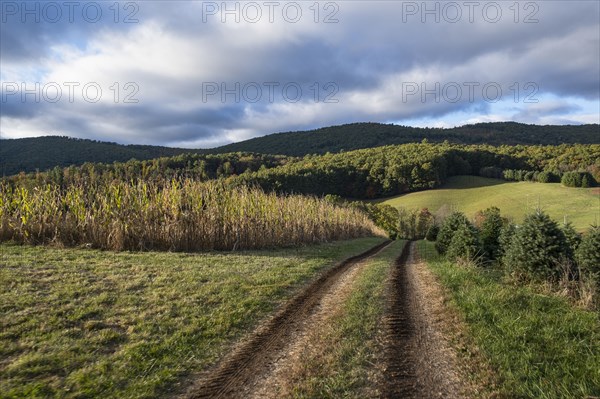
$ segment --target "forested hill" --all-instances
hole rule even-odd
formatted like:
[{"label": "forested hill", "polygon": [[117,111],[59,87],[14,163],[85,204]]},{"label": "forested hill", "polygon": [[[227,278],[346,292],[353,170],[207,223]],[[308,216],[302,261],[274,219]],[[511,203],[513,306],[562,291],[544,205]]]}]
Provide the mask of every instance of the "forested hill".
[{"label": "forested hill", "polygon": [[548,145],[569,144],[600,144],[600,128],[599,124],[579,125],[530,125],[512,122],[495,122],[493,123],[482,123],[446,129],[438,128],[420,128],[378,123],[358,123],[327,127],[314,130],[273,134],[223,146],[209,151],[214,152],[257,152],[297,156],[309,154],[321,154],[390,145],[420,142],[425,138],[431,142],[442,142],[446,140],[458,144],[489,144],[493,145],[538,144]]},{"label": "forested hill", "polygon": [[522,124],[511,122],[497,122],[471,125],[448,129],[434,128],[416,128],[389,124],[369,123],[358,123],[327,127],[314,130],[273,134],[223,146],[208,150],[199,150],[153,146],[129,145],[53,136],[8,140],[0,140],[0,175],[11,175],[23,171],[28,172],[48,170],[56,166],[64,167],[72,165],[80,165],[86,162],[103,163],[122,162],[132,159],[144,160],[178,155],[184,153],[210,153],[249,152],[298,156],[309,154],[323,154],[388,145],[421,142],[424,138],[431,142],[440,142],[447,141],[458,144],[536,144],[555,145],[565,143],[600,144],[600,126],[596,124],[590,125],[551,125],[543,126]]},{"label": "forested hill", "polygon": [[80,165],[86,162],[92,162],[111,163],[115,161],[124,162],[134,158],[140,160],[154,159],[159,157],[174,156],[179,154],[198,151],[187,149],[140,145],[122,145],[115,143],[55,136],[46,136],[46,137],[0,140],[0,175],[10,175],[22,172],[32,172],[37,169],[43,171],[58,166],[64,167],[72,165]]}]

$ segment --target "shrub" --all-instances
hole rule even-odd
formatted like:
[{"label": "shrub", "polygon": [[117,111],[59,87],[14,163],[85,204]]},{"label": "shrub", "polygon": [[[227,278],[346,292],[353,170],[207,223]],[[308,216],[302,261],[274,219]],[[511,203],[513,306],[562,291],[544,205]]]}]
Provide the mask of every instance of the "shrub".
[{"label": "shrub", "polygon": [[[353,209],[357,209],[367,214],[376,226],[385,231],[390,239],[395,239],[399,238],[398,224],[399,214],[398,209],[386,204],[376,204],[359,201],[352,202],[346,206]],[[328,195],[324,197],[326,201],[337,201],[336,196],[343,205],[345,201],[336,195],[332,196]]]},{"label": "shrub", "polygon": [[340,196],[332,194],[328,194],[324,196],[324,200],[329,203],[336,205],[340,205],[344,204],[345,201]]},{"label": "shrub", "polygon": [[581,187],[581,174],[578,172],[565,172],[562,177],[561,182],[564,186],[571,187]]},{"label": "shrub", "polygon": [[564,186],[569,187],[581,187],[581,175],[577,172],[566,172],[560,181]]},{"label": "shrub", "polygon": [[480,169],[479,174],[480,176],[484,177],[501,179],[503,177],[503,173],[502,169],[499,168],[494,166],[487,166],[489,167],[484,167]]},{"label": "shrub", "polygon": [[588,172],[567,172],[563,174],[561,181],[562,184],[568,187],[581,187],[585,188],[595,186],[596,182],[593,176]]},{"label": "shrub", "polygon": [[510,181],[514,181],[515,179],[515,171],[511,169],[508,169],[503,171],[503,178],[506,180]]},{"label": "shrub", "polygon": [[538,172],[536,180],[541,183],[550,183],[552,179],[551,180],[551,176],[550,172],[544,171],[543,171],[539,173]]},{"label": "shrub", "polygon": [[385,204],[375,204],[371,209],[370,215],[372,219],[376,225],[384,230],[388,235],[390,239],[394,239],[398,238],[398,231],[397,227],[398,223],[399,213],[397,209],[389,205]]},{"label": "shrub", "polygon": [[505,254],[504,261],[508,270],[513,272],[519,277],[535,280],[555,280],[561,272],[560,264],[567,256],[567,242],[564,234],[556,222],[551,219],[548,215],[539,210],[526,216],[522,225],[517,229]]},{"label": "shrub", "polygon": [[446,254],[446,252],[454,234],[458,229],[462,225],[469,225],[470,223],[466,216],[461,212],[453,212],[449,217],[445,219],[442,225],[438,234],[436,244],[435,243],[436,248],[440,254]]},{"label": "shrub", "polygon": [[524,175],[523,180],[528,181],[534,181],[535,179],[535,172],[531,171],[526,171]]},{"label": "shrub", "polygon": [[[548,172],[542,172],[523,170],[515,170],[507,169],[502,172],[502,176],[505,180],[512,181],[541,181],[538,179],[552,179],[553,175]],[[541,173],[545,173],[545,174],[540,177]],[[549,180],[545,182],[551,182]]]},{"label": "shrub", "polygon": [[518,181],[524,181],[527,171],[525,170],[517,170],[515,173],[515,179]]},{"label": "shrub", "polygon": [[537,174],[536,180],[541,183],[551,183],[560,182],[561,179],[558,173],[559,172],[551,171],[542,171]]}]

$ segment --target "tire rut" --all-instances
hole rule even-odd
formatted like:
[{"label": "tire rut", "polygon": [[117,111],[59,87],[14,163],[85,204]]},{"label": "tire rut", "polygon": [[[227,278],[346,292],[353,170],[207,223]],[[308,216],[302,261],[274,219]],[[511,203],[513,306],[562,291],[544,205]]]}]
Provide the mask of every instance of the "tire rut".
[{"label": "tire rut", "polygon": [[269,365],[276,361],[277,355],[283,351],[297,332],[298,325],[312,314],[323,297],[327,292],[351,267],[372,256],[389,245],[392,241],[386,241],[356,256],[349,258],[325,272],[320,277],[292,299],[276,314],[227,356],[206,376],[197,382],[184,397],[188,399],[221,398],[234,398],[240,396],[247,396],[246,387],[259,376],[269,369]]},{"label": "tire rut", "polygon": [[411,243],[407,243],[404,247],[392,270],[389,282],[386,315],[384,320],[386,352],[385,357],[386,364],[385,381],[383,392],[385,398],[409,398],[418,397],[418,392],[415,362],[412,345],[412,339],[414,335],[414,320],[411,314],[411,303],[412,297],[407,282],[406,264],[410,251]]},{"label": "tire rut", "polygon": [[[459,369],[454,351],[444,335],[442,321],[435,316],[436,310],[435,303],[441,299],[430,281],[426,280],[427,271],[420,269],[424,266],[417,261],[416,242],[409,242],[404,247],[391,272],[388,288],[388,299],[384,321],[384,356],[386,367],[382,390],[384,398],[460,398],[472,396],[465,393],[469,388]],[[440,301],[438,309],[443,306]]]}]

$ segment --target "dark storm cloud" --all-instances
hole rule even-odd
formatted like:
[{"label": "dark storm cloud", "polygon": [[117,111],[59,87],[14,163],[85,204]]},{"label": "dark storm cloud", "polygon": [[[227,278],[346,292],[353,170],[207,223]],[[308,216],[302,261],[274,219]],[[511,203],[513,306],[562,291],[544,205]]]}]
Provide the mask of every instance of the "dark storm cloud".
[{"label": "dark storm cloud", "polygon": [[[163,128],[171,126],[188,124],[197,125],[233,127],[243,116],[243,109],[237,106],[227,106],[220,108],[218,112],[199,107],[184,110],[180,109],[168,109],[157,104],[126,104],[110,104],[94,108],[96,118],[103,119],[110,119],[117,120],[121,126],[125,126],[134,129],[146,130],[154,128]],[[138,115],[145,115],[140,119]]]},{"label": "dark storm cloud", "polygon": [[0,22],[0,49],[3,62],[28,61],[35,62],[49,55],[52,47],[64,43],[74,44],[78,47],[85,48],[88,37],[104,29],[117,30],[126,30],[141,22],[140,16],[145,6],[140,2],[70,1],[16,1],[0,0],[1,17]]},{"label": "dark storm cloud", "polygon": [[4,117],[20,119],[30,119],[41,113],[42,109],[45,104],[40,102],[41,103],[23,101],[19,95],[14,94],[12,90],[8,91],[0,89],[0,114]]},{"label": "dark storm cloud", "polygon": [[541,117],[552,115],[563,115],[580,110],[579,106],[571,104],[565,101],[559,101],[555,102],[551,102],[546,104],[533,104],[524,108],[515,114],[514,117],[523,120],[534,120]]},{"label": "dark storm cloud", "polygon": [[[106,111],[119,119],[132,131],[140,133],[129,138],[134,142],[146,142],[150,143],[163,142],[175,143],[211,140],[224,129],[229,129],[237,127],[243,123],[243,109],[238,106],[224,106],[217,111],[207,110],[201,107],[187,110],[166,110],[153,105],[148,107],[139,107],[133,112],[124,109],[117,113],[112,109]],[[139,118],[138,115],[146,115],[146,118]]]},{"label": "dark storm cloud", "polygon": [[[36,116],[42,115],[41,120],[45,126],[68,126],[68,131],[57,129],[64,134],[74,135],[78,137],[97,138],[98,127],[108,121],[119,129],[109,130],[103,130],[102,135],[103,139],[125,143],[155,144],[160,143],[175,143],[211,140],[224,129],[236,127],[243,123],[243,111],[240,107],[234,106],[224,107],[217,112],[209,111],[200,107],[187,110],[168,110],[155,105],[116,105],[112,104],[96,106],[93,113],[83,112],[87,105],[79,107],[79,112],[69,112],[59,104],[44,104],[43,108],[34,110]],[[5,116],[14,117],[20,117],[21,108],[11,106],[11,112]],[[123,130],[129,133],[123,135]]]}]

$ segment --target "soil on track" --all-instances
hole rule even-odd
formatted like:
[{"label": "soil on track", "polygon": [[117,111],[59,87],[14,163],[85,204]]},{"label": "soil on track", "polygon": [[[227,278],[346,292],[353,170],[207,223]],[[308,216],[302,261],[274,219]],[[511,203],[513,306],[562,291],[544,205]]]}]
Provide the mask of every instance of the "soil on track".
[{"label": "soil on track", "polygon": [[384,347],[386,368],[383,394],[384,398],[463,398],[476,396],[477,387],[471,386],[464,378],[465,372],[464,367],[458,359],[449,342],[447,334],[453,334],[452,328],[448,328],[448,323],[455,323],[445,306],[442,293],[434,278],[423,264],[418,261],[415,241],[405,246],[391,274],[388,289],[388,300],[384,325],[385,334]]},{"label": "soil on track", "polygon": [[[386,309],[380,334],[381,364],[374,367],[374,384],[368,396],[391,398],[454,398],[473,397],[477,390],[467,385],[455,353],[445,336],[448,331],[443,325],[451,322],[440,289],[424,266],[417,262],[415,242],[406,245],[392,270],[388,280]],[[369,258],[387,246],[387,241],[364,253],[349,259],[331,269],[291,300],[274,316],[254,332],[250,338],[240,344],[213,369],[197,382],[184,397],[189,398],[277,398],[289,396],[289,389],[295,382],[290,380],[305,348],[314,346],[321,326],[330,323],[352,289],[352,285]]]},{"label": "soil on track", "polygon": [[269,376],[279,374],[275,371],[282,368],[282,357],[286,357],[290,351],[291,343],[302,335],[301,330],[306,331],[316,326],[305,322],[316,314],[323,299],[339,283],[348,272],[359,265],[364,260],[375,254],[390,244],[389,240],[359,255],[348,259],[332,268],[290,301],[278,313],[262,326],[257,329],[248,340],[242,343],[227,356],[206,376],[198,381],[185,397],[197,399],[210,398],[246,398],[254,396],[272,395],[276,391],[262,388],[271,385],[264,382]]}]

